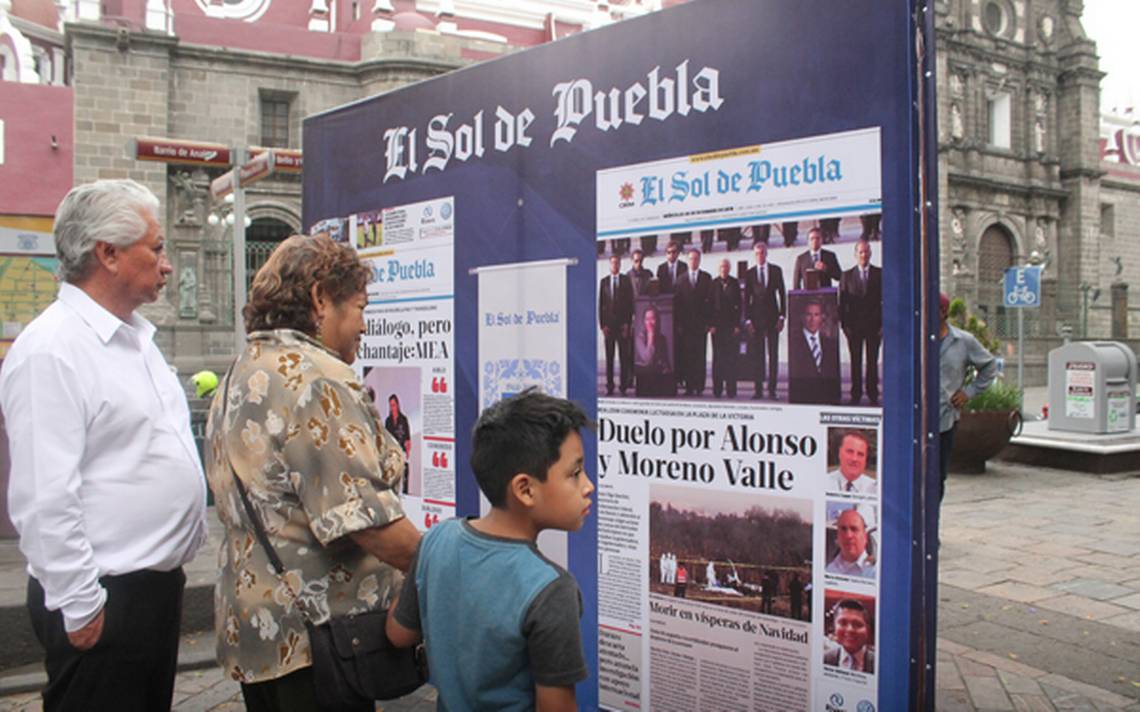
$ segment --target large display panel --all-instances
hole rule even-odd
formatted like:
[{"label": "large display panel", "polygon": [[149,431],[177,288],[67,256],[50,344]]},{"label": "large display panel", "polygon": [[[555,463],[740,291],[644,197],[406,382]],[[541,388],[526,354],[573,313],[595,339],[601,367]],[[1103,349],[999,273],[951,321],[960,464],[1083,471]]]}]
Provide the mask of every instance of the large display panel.
[{"label": "large display panel", "polygon": [[802,1],[704,0],[471,67],[305,120],[304,226],[352,243],[375,268],[360,361],[387,428],[409,451],[407,510],[419,527],[481,510],[466,438],[481,407],[532,385],[579,402],[597,418],[597,435],[585,443],[598,485],[598,512],[579,533],[545,538],[540,545],[575,574],[584,596],[583,636],[592,676],[577,689],[582,709],[894,710],[914,705],[930,630],[916,630],[923,577],[915,544],[923,540],[916,473],[922,472],[918,377],[920,334],[919,141],[922,118],[913,0]]}]

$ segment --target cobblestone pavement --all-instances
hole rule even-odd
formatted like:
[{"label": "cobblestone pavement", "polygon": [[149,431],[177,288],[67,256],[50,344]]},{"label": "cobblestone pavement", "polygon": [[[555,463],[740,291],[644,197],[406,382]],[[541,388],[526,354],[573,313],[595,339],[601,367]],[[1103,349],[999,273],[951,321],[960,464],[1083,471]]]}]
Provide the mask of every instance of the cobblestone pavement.
[{"label": "cobblestone pavement", "polygon": [[[177,678],[174,700],[174,709],[180,712],[240,712],[245,710],[238,683],[224,678],[220,668],[214,668],[180,673]],[[426,686],[415,693],[400,699],[379,704],[375,707],[378,712],[434,712],[436,705],[436,696],[433,688]],[[42,706],[38,693],[25,693],[0,699],[0,710],[14,712],[41,712]]]},{"label": "cobblestone pavement", "polygon": [[939,642],[937,696],[938,710],[1140,710],[1140,476],[1101,476],[991,462],[985,475],[952,475],[942,515],[939,605]]},{"label": "cobblestone pavement", "polygon": [[[937,708],[940,712],[1140,710],[1140,476],[1099,476],[992,462],[986,475],[952,475],[944,507],[940,572]],[[215,667],[178,674],[174,709],[187,712],[243,710],[238,687]],[[435,707],[435,692],[428,686],[414,695],[377,707],[388,712],[428,712]],[[0,698],[0,710],[40,711],[38,693],[22,693]],[[209,645],[206,638],[184,642],[184,650]]]}]

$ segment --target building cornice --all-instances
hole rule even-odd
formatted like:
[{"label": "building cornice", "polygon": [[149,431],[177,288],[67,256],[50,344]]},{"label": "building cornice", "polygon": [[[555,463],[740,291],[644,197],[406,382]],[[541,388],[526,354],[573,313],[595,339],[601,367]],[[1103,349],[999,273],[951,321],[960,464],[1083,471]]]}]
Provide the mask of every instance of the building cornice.
[{"label": "building cornice", "polygon": [[[177,38],[153,32],[137,31],[128,33],[131,46],[148,44],[163,48],[175,58],[183,60],[225,63],[276,71],[285,70],[292,71],[303,70],[343,77],[346,81],[359,82],[363,75],[380,72],[406,71],[431,75],[439,74],[465,66],[465,62],[459,60],[424,57],[398,56],[373,58],[357,62],[314,58],[257,51],[184,43]],[[116,29],[82,23],[71,23],[66,26],[65,33],[68,38],[92,40],[112,45],[120,41],[120,32]]]},{"label": "building cornice", "polygon": [[76,40],[88,40],[110,44],[121,51],[128,48],[133,50],[140,46],[152,46],[168,52],[179,43],[179,38],[162,33],[144,30],[133,30],[123,27],[115,28],[84,22],[68,23],[64,25],[64,37],[69,46]]},{"label": "building cornice", "polygon": [[1063,181],[1068,181],[1076,179],[1101,180],[1106,175],[1105,171],[1096,168],[1080,167],[1061,170],[1059,178]]},{"label": "building cornice", "polygon": [[1000,50],[974,41],[968,38],[983,36],[975,34],[963,32],[948,36],[939,36],[940,52],[952,61],[959,60],[961,56],[967,56],[982,62],[998,63],[1024,71],[1033,68],[1049,73],[1056,73],[1059,69],[1057,57],[1053,51],[1044,52],[1037,48],[1007,42]]},{"label": "building cornice", "polygon": [[8,19],[17,30],[27,37],[36,39],[53,44],[62,45],[64,41],[64,34],[36,23],[31,22],[23,18],[9,14]]},{"label": "building cornice", "polygon": [[1014,194],[1028,198],[1036,198],[1040,197],[1058,199],[1067,199],[1070,195],[1069,191],[1061,188],[1039,185],[1027,184],[1004,179],[959,172],[949,171],[947,175],[948,182],[970,187]]},{"label": "building cornice", "polygon": [[1130,180],[1112,176],[1110,172],[1100,182],[1101,189],[1120,190],[1140,194],[1140,181],[1136,180]]}]

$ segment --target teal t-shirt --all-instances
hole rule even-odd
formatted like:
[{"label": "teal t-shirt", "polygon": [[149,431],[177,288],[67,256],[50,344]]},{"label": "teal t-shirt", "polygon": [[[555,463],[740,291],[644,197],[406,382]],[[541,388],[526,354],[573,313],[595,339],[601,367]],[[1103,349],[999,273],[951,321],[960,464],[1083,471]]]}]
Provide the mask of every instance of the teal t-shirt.
[{"label": "teal t-shirt", "polygon": [[490,536],[473,529],[466,520],[455,519],[433,527],[422,540],[394,615],[400,624],[423,633],[432,682],[438,690],[438,709],[456,712],[463,710],[532,710],[535,705],[535,685],[556,687],[572,685],[588,677],[578,628],[582,609],[579,588],[569,572],[544,557],[532,542]]}]

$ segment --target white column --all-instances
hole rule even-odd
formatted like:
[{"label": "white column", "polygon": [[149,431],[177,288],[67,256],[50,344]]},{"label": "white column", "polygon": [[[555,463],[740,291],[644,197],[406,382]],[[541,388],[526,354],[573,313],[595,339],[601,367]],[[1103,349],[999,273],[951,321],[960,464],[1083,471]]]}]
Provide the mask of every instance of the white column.
[{"label": "white column", "polygon": [[3,79],[7,81],[14,81],[33,84],[40,83],[40,79],[35,70],[33,50],[30,41],[17,29],[13,26],[7,14],[0,14],[0,35],[9,37],[16,52],[13,57],[5,46],[5,54],[7,58]]},{"label": "white column", "polygon": [[63,86],[66,84],[65,70],[66,54],[64,49],[59,47],[52,47],[52,85]]}]

